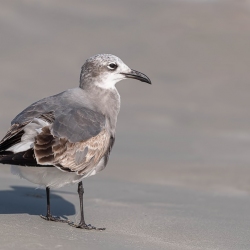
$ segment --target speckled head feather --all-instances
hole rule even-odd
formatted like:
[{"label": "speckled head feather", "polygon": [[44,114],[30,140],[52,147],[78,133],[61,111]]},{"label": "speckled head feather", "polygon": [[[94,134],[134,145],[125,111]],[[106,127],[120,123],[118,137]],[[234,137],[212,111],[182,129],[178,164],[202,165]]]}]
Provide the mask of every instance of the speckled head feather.
[{"label": "speckled head feather", "polygon": [[119,73],[124,72],[129,72],[130,68],[125,64],[124,64],[122,60],[116,56],[109,54],[98,54],[86,60],[86,61],[82,67],[80,77],[80,87],[83,88],[90,87],[88,86],[93,84],[106,89],[113,88],[117,82],[125,78],[125,76]]}]

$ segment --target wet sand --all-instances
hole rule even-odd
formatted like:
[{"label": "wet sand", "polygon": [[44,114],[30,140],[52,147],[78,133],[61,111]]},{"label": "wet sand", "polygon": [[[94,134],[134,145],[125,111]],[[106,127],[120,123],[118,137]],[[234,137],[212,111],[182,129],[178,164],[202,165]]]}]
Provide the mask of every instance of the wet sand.
[{"label": "wet sand", "polygon": [[[121,111],[118,119],[116,143],[107,168],[96,176],[84,180],[86,221],[96,226],[108,228],[105,232],[87,232],[61,224],[43,221],[38,215],[45,212],[45,191],[26,181],[11,175],[9,167],[1,165],[0,178],[0,219],[0,249],[69,249],[222,249],[249,249],[250,167],[250,117],[249,112],[250,52],[249,48],[250,34],[250,1],[167,1],[155,0],[118,2],[114,1],[37,1],[21,1],[2,1],[0,5],[0,30],[1,34],[0,51],[0,74],[1,78],[0,99],[0,137],[4,136],[13,117],[24,108],[38,99],[77,86],[81,66],[89,56],[99,53],[111,53],[118,56],[131,67],[148,75],[153,82],[152,86],[132,80],[123,81],[117,84],[122,100]],[[79,219],[78,197],[75,186],[68,186],[53,191],[52,206],[54,213],[75,220]]]}]

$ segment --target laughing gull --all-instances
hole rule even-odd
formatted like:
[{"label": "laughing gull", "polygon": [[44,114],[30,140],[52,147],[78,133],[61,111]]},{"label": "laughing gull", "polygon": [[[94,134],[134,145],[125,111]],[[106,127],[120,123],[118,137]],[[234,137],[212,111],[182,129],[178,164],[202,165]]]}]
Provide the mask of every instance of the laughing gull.
[{"label": "laughing gull", "polygon": [[[32,104],[15,117],[11,123],[11,127],[5,136],[0,142],[0,163],[12,165],[12,172],[36,184],[41,185],[46,187],[47,202],[47,214],[41,217],[46,220],[53,221],[67,222],[73,226],[85,229],[96,229],[103,230],[103,228],[98,228],[85,224],[83,209],[83,195],[84,191],[82,183],[83,178],[94,175],[98,172],[104,169],[107,164],[111,150],[115,140],[115,131],[117,118],[120,108],[120,97],[115,85],[119,81],[129,78],[136,79],[151,84],[150,79],[145,75],[135,70],[131,69],[119,58],[113,55],[107,54],[98,54],[88,59],[82,67],[80,77],[80,83],[79,87],[67,90],[59,94],[42,99]],[[60,217],[52,216],[50,210],[50,188],[58,188],[71,183],[78,183],[78,191],[80,203],[81,218],[79,224],[70,223],[66,220],[62,220]]]}]

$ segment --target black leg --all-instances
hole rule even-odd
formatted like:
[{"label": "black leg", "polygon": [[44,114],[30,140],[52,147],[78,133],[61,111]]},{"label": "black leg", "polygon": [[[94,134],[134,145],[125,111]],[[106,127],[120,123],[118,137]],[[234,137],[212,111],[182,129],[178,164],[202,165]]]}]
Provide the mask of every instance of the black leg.
[{"label": "black leg", "polygon": [[78,224],[82,225],[86,225],[84,218],[83,203],[83,198],[84,190],[82,182],[83,181],[79,182],[78,187],[78,192],[80,204],[80,210],[81,216],[80,223]]},{"label": "black leg", "polygon": [[61,222],[66,223],[70,222],[68,220],[64,220],[57,216],[52,216],[50,210],[50,188],[48,187],[46,187],[46,191],[47,205],[47,212],[46,216],[40,215],[40,217],[46,220],[50,221]]},{"label": "black leg", "polygon": [[82,181],[78,183],[78,192],[80,204],[80,212],[81,216],[80,223],[77,225],[73,223],[69,223],[70,225],[75,227],[78,228],[90,230],[99,230],[101,231],[106,229],[104,228],[97,228],[93,226],[92,227],[89,223],[88,226],[85,222],[84,218],[83,203],[83,197],[84,191]]},{"label": "black leg", "polygon": [[50,217],[51,216],[50,209],[50,188],[48,187],[46,187],[46,191],[47,205],[47,213],[46,217]]}]

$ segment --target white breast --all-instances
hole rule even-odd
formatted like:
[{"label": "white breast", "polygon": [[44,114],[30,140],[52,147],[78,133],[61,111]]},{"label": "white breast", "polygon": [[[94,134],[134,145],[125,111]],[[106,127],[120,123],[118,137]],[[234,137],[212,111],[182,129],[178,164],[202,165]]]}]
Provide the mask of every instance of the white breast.
[{"label": "white breast", "polygon": [[104,159],[100,159],[102,160],[97,164],[98,165],[85,175],[84,176],[80,175],[75,174],[77,173],[71,172],[64,172],[60,170],[55,167],[29,167],[12,165],[11,170],[12,174],[17,175],[21,178],[23,178],[31,182],[40,186],[43,186],[55,188],[59,188],[64,186],[68,184],[72,184],[80,182],[82,179],[96,174],[97,172],[101,171],[104,167]]},{"label": "white breast", "polygon": [[55,188],[59,188],[65,185],[69,184],[73,184],[79,182],[82,178],[83,180],[84,176],[81,176],[74,173],[67,172],[63,172],[55,167],[28,167],[12,165],[11,168],[11,172],[16,175],[40,186],[43,186]]}]

